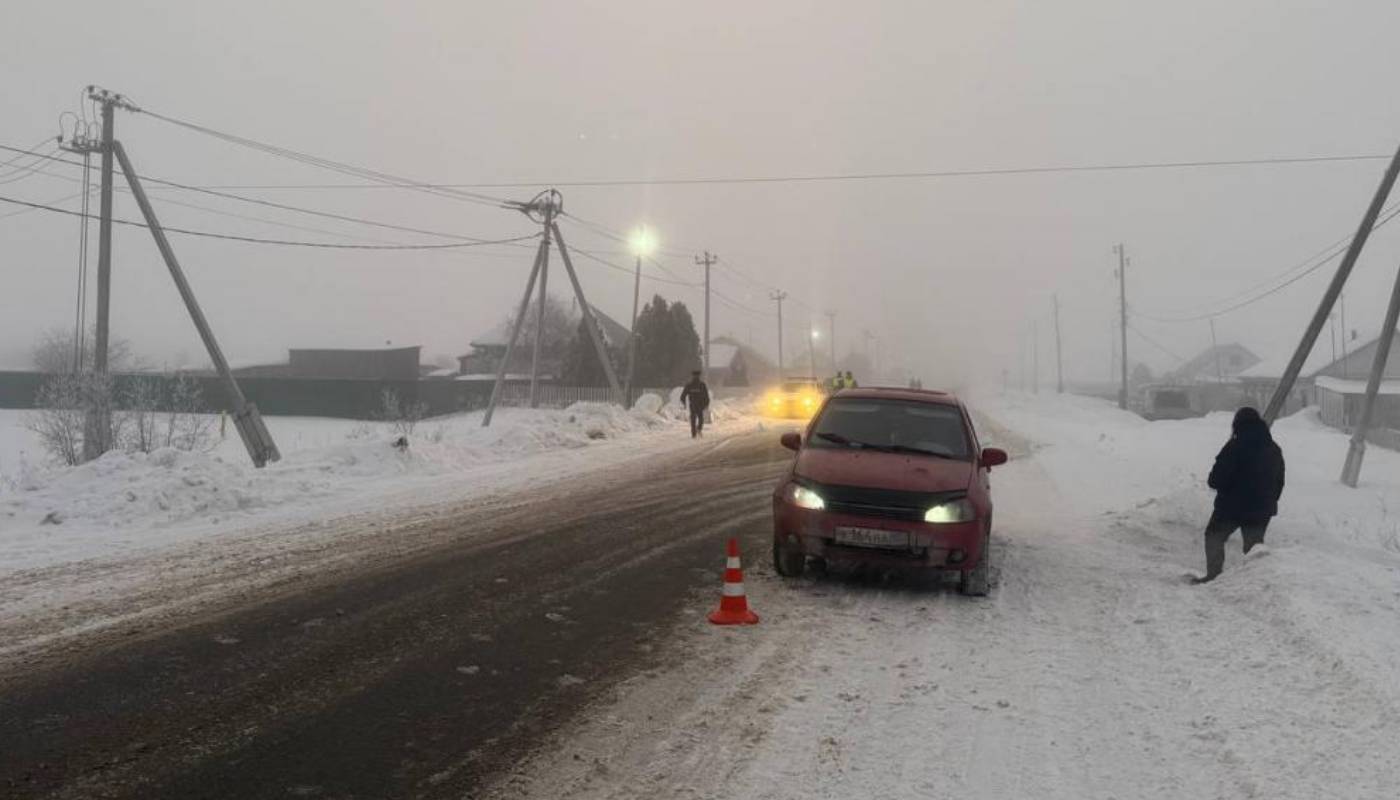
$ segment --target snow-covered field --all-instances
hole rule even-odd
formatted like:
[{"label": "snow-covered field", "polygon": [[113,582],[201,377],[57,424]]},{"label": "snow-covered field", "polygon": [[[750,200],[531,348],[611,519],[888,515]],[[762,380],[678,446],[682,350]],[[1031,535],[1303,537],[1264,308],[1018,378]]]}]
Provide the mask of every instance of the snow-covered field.
[{"label": "snow-covered field", "polygon": [[1347,439],[1304,414],[1279,422],[1274,431],[1289,460],[1289,486],[1265,552],[1243,560],[1236,535],[1224,576],[1210,586],[1187,586],[1182,575],[1203,570],[1201,531],[1211,503],[1203,478],[1229,430],[1229,416],[1153,424],[1084,397],[986,397],[980,399],[984,439],[1009,446],[1015,460],[993,474],[999,526],[994,547],[998,576],[992,597],[976,601],[896,575],[873,580],[840,574],[785,583],[772,574],[765,553],[746,553],[750,599],[764,620],[754,628],[716,629],[702,621],[714,597],[696,598],[692,631],[668,658],[673,668],[631,680],[504,786],[498,796],[601,798],[1383,798],[1396,796],[1400,771],[1400,557],[1392,508],[1400,509],[1400,454],[1371,448],[1360,490],[1336,483]]},{"label": "snow-covered field", "polygon": [[[141,551],[229,533],[252,524],[313,519],[330,511],[340,514],[357,504],[380,508],[388,496],[423,490],[440,498],[507,486],[636,455],[637,449],[686,442],[682,410],[648,395],[631,411],[598,403],[581,403],[564,410],[500,409],[490,428],[482,428],[480,412],[421,421],[404,450],[390,445],[398,437],[387,424],[323,418],[268,417],[266,421],[283,459],[260,470],[253,468],[231,424],[210,453],[195,453],[164,449],[149,454],[114,452],[75,468],[54,466],[25,425],[27,411],[0,410],[0,570],[31,569],[96,557],[131,556]],[[754,423],[742,401],[720,401],[714,408],[719,433]],[[543,454],[566,454],[565,460],[524,474],[503,466]]]}]

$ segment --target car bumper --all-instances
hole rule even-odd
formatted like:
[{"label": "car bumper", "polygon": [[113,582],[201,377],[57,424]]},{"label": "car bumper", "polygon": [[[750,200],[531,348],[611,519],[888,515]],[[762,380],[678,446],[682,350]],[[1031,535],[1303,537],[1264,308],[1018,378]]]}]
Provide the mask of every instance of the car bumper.
[{"label": "car bumper", "polygon": [[[986,539],[985,521],[979,519],[963,523],[933,524],[876,517],[867,517],[801,509],[779,498],[774,498],[774,542],[783,547],[800,549],[807,555],[833,561],[848,561],[962,571],[971,570],[981,562]],[[908,533],[909,546],[897,549],[845,545],[836,542],[836,529],[840,527],[861,528]]]}]

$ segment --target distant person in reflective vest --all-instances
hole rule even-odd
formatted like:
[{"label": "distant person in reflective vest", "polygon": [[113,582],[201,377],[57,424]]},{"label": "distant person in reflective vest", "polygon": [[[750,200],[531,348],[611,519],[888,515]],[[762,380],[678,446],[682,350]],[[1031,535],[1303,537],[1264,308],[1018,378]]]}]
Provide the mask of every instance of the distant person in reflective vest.
[{"label": "distant person in reflective vest", "polygon": [[1285,464],[1281,450],[1272,438],[1269,428],[1255,408],[1243,407],[1236,412],[1232,424],[1232,436],[1218,454],[1208,478],[1208,486],[1217,491],[1213,511],[1204,533],[1207,570],[1205,576],[1192,578],[1193,583],[1206,583],[1220,576],[1224,566],[1226,542],[1236,529],[1242,529],[1244,554],[1264,543],[1264,536],[1271,519],[1276,515],[1285,480]]},{"label": "distant person in reflective vest", "polygon": [[844,388],[858,388],[858,384],[854,378],[852,372],[848,370],[844,373],[843,384]]},{"label": "distant person in reflective vest", "polygon": [[705,413],[710,403],[710,396],[707,385],[702,380],[700,370],[694,370],[690,381],[684,387],[681,394],[681,402],[688,409],[692,438],[700,437],[703,432]]},{"label": "distant person in reflective vest", "polygon": [[829,387],[832,392],[840,391],[844,386],[844,379],[842,373],[838,370],[834,376],[829,381]]}]

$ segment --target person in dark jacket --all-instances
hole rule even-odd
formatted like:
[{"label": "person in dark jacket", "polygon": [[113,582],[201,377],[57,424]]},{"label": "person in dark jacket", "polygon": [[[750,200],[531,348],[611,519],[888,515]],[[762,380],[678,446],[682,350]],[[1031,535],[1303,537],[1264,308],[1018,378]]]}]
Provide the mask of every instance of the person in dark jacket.
[{"label": "person in dark jacket", "polygon": [[1236,529],[1242,529],[1244,553],[1263,543],[1269,521],[1276,515],[1285,480],[1285,464],[1281,450],[1273,440],[1268,426],[1255,408],[1243,407],[1236,412],[1232,425],[1233,435],[1217,456],[1208,478],[1208,486],[1217,491],[1213,512],[1205,530],[1206,576],[1192,579],[1194,583],[1205,583],[1217,577],[1223,569],[1226,542]]},{"label": "person in dark jacket", "polygon": [[692,438],[702,435],[706,411],[710,403],[710,396],[707,385],[702,380],[700,370],[694,370],[690,381],[684,387],[681,394],[682,404],[688,409]]}]

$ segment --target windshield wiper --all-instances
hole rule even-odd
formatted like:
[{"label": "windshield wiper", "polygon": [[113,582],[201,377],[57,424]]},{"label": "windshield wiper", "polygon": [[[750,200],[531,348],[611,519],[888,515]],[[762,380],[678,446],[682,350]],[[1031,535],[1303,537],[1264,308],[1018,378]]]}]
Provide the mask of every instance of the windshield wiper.
[{"label": "windshield wiper", "polygon": [[865,446],[860,443],[855,442],[840,434],[827,432],[816,433],[816,437],[827,441],[846,446]]}]

